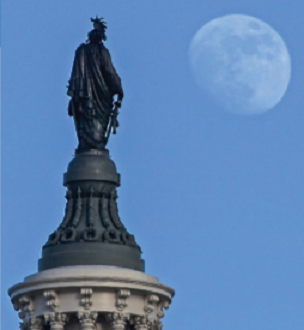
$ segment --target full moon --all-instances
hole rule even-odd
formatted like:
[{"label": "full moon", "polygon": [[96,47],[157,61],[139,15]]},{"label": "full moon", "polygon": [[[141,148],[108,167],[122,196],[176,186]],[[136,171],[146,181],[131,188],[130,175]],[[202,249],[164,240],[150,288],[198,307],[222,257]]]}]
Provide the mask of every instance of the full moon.
[{"label": "full moon", "polygon": [[199,29],[191,41],[189,52],[190,67],[198,86],[221,108],[233,113],[243,115],[250,115],[264,113],[275,106],[285,94],[291,76],[291,63],[289,53],[283,40],[275,30],[262,21],[256,18],[239,14],[225,16],[211,21]]}]

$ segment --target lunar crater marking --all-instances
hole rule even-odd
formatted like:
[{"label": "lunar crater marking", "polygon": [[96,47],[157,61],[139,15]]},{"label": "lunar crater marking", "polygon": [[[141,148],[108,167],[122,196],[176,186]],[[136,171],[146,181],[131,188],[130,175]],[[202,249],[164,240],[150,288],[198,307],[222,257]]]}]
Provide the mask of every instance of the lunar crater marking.
[{"label": "lunar crater marking", "polygon": [[189,56],[191,69],[197,83],[218,105],[226,110],[239,114],[254,114],[264,112],[272,108],[280,101],[286,90],[290,79],[291,69],[290,58],[285,44],[281,37],[270,26],[258,19],[243,15],[231,15],[215,19],[203,26],[195,35],[190,45]]}]

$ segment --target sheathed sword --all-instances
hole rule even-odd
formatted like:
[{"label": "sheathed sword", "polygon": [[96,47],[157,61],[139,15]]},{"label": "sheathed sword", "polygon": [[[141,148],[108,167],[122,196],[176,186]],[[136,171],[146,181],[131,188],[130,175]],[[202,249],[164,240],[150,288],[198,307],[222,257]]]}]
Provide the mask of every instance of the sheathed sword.
[{"label": "sheathed sword", "polygon": [[106,144],[108,141],[112,130],[113,134],[116,134],[116,128],[118,127],[118,123],[117,119],[118,111],[119,106],[117,102],[114,102],[114,106],[110,114],[109,121],[107,129],[106,138]]}]

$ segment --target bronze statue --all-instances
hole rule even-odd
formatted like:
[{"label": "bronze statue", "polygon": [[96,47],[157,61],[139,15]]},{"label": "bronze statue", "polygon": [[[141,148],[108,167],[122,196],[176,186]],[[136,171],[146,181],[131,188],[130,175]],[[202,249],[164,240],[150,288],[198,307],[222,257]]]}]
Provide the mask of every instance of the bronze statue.
[{"label": "bronze statue", "polygon": [[[75,127],[79,141],[78,150],[93,149],[103,149],[108,141],[111,129],[115,135],[117,124],[117,110],[121,105],[123,94],[120,77],[118,76],[114,67],[108,50],[102,42],[106,40],[105,31],[107,27],[104,21],[100,18],[96,17],[96,19],[91,19],[94,29],[88,33],[88,40],[76,49],[71,77],[69,81],[67,94],[71,97],[68,108],[68,114],[74,118]],[[117,99],[114,103],[114,95],[117,95]]]}]

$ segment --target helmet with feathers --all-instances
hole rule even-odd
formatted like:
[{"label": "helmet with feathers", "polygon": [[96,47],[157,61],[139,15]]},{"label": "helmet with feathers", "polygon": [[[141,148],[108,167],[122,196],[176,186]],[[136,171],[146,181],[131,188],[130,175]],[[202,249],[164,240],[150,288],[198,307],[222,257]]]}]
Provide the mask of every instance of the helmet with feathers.
[{"label": "helmet with feathers", "polygon": [[106,39],[105,30],[106,32],[107,27],[106,23],[103,20],[103,18],[98,18],[96,15],[96,18],[91,18],[91,21],[93,24],[94,29],[89,32],[88,35],[88,41],[95,42],[101,42],[102,40],[105,41]]}]

